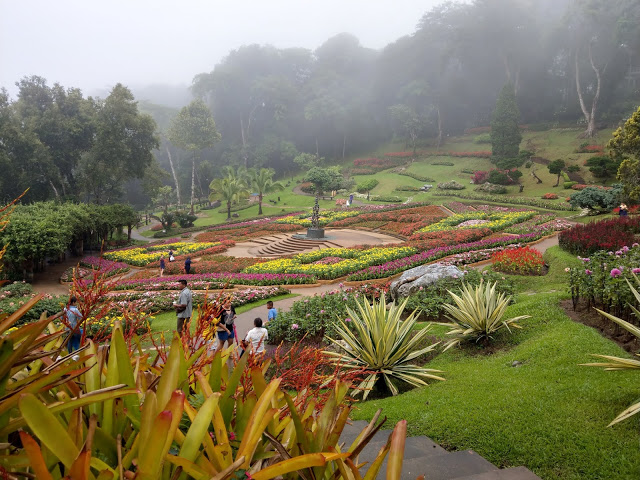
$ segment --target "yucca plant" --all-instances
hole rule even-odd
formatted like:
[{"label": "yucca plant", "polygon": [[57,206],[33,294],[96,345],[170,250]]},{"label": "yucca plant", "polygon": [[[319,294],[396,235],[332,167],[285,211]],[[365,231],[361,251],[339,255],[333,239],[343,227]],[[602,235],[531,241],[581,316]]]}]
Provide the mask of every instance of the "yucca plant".
[{"label": "yucca plant", "polygon": [[438,343],[422,347],[429,334],[429,327],[416,332],[412,331],[417,319],[417,310],[411,313],[404,321],[402,317],[408,298],[399,305],[392,303],[388,309],[385,298],[381,297],[379,301],[374,300],[371,305],[366,298],[356,302],[357,312],[347,306],[347,310],[352,328],[349,328],[344,320],[340,319],[336,330],[345,344],[335,339],[329,338],[341,351],[337,352],[326,351],[326,354],[333,358],[335,363],[349,369],[366,370],[366,376],[357,388],[356,394],[362,393],[365,400],[378,381],[382,380],[390,392],[395,396],[399,391],[393,380],[399,380],[415,386],[427,386],[427,380],[445,380],[434,374],[442,372],[409,363],[415,359],[434,350]]},{"label": "yucca plant", "polygon": [[[640,370],[640,360],[623,358],[605,355],[594,354],[593,356],[608,360],[608,362],[590,363],[581,365],[589,366],[602,367],[607,371],[628,370]],[[598,313],[611,320],[640,339],[640,328],[626,321],[601,310],[597,309]],[[640,400],[632,405],[619,414],[608,426],[611,426],[628,418],[640,412]],[[640,304],[640,294],[634,286],[627,280],[627,282],[638,304]],[[640,319],[640,311],[633,305],[629,304],[636,317]],[[634,274],[636,283],[640,284],[638,277]],[[635,355],[640,357],[640,354]]]},{"label": "yucca plant", "polygon": [[446,334],[455,337],[445,342],[444,351],[464,341],[488,342],[496,332],[504,328],[511,332],[511,327],[522,328],[516,323],[531,316],[524,315],[508,319],[503,319],[511,299],[508,295],[496,292],[497,282],[484,284],[483,280],[478,286],[472,287],[468,284],[463,284],[460,296],[448,290],[456,305],[448,304],[442,306],[451,323],[438,323],[452,328]]}]

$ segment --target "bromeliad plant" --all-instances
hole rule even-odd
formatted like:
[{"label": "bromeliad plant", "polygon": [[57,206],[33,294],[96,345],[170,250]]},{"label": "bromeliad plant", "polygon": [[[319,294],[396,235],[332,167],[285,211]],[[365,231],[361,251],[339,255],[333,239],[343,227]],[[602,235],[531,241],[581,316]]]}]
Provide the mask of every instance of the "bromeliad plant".
[{"label": "bromeliad plant", "polygon": [[[65,332],[44,315],[39,321],[11,329],[20,315],[38,301],[37,296],[12,316],[0,315],[0,472],[5,478],[72,479],[128,479],[151,480],[169,478],[217,479],[248,478],[267,480],[293,474],[313,479],[376,478],[384,458],[389,454],[387,478],[400,478],[407,422],[399,423],[364,477],[358,470],[358,454],[383,424],[376,418],[349,447],[341,448],[338,441],[353,407],[345,400],[350,384],[338,380],[322,407],[316,409],[313,396],[300,403],[280,387],[281,379],[266,380],[264,373],[268,365],[248,364],[249,355],[244,355],[230,372],[226,367],[231,351],[218,351],[210,362],[201,362],[202,369],[193,369],[206,350],[201,349],[189,355],[176,335],[165,361],[152,360],[151,351],[129,351],[119,321],[114,327],[109,348],[97,348],[89,339],[76,361],[69,356],[59,358]],[[191,405],[188,395],[192,390],[204,399],[198,407]],[[252,379],[249,383],[240,383],[242,376]]]},{"label": "bromeliad plant", "polygon": [[382,296],[379,301],[373,300],[371,305],[366,299],[356,301],[357,311],[347,307],[351,328],[341,319],[336,329],[342,341],[329,338],[339,349],[339,352],[326,352],[335,362],[346,368],[367,371],[367,375],[358,386],[356,394],[362,392],[365,400],[378,381],[378,386],[384,385],[394,395],[399,394],[395,381],[402,381],[414,386],[425,386],[428,380],[445,380],[435,374],[441,371],[418,366],[410,363],[415,359],[434,350],[437,344],[431,344],[421,348],[429,334],[429,328],[424,328],[414,335],[413,328],[416,322],[417,311],[412,312],[403,322],[401,318],[408,300],[399,305],[392,303],[387,311],[386,299]]},{"label": "bromeliad plant", "polygon": [[[634,359],[623,358],[605,355],[592,355],[609,361],[606,362],[582,364],[588,366],[601,367],[608,371],[631,370],[640,370],[640,360]],[[638,338],[640,338],[640,328],[620,318],[598,309],[598,313],[614,322]],[[640,412],[640,401],[638,401],[619,414],[608,426],[611,426],[628,418]],[[635,299],[636,304],[640,304],[640,294],[634,286],[627,280],[628,285]],[[634,313],[636,318],[640,318],[640,311],[633,304],[628,304]],[[636,284],[640,284],[638,277],[634,274]],[[640,357],[640,354],[635,355]]]},{"label": "bromeliad plant", "polygon": [[467,284],[462,286],[461,295],[448,291],[449,295],[453,298],[455,305],[447,304],[443,307],[451,323],[440,323],[451,328],[447,335],[454,337],[445,343],[445,350],[466,341],[471,341],[487,343],[495,333],[504,328],[511,332],[511,327],[521,328],[516,322],[530,317],[529,314],[503,320],[507,308],[512,298],[503,293],[496,292],[497,282],[492,284],[482,282],[474,288]]}]

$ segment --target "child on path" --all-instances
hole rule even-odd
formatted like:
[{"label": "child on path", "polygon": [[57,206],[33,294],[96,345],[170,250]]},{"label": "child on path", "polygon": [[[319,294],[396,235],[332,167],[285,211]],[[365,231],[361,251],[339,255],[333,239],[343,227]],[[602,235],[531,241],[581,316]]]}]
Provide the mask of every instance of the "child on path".
[{"label": "child on path", "polygon": [[165,269],[165,261],[164,257],[161,257],[160,260],[160,276],[162,277],[164,273]]}]

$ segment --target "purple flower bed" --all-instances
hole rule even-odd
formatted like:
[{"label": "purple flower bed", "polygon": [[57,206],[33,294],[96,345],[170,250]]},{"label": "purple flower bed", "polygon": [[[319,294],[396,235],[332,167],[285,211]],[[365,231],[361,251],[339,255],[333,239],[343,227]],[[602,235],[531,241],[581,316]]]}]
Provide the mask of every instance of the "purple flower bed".
[{"label": "purple flower bed", "polygon": [[100,271],[104,275],[109,276],[128,271],[130,269],[129,265],[123,262],[115,262],[103,258],[92,256],[85,256],[80,262],[80,264],[89,268]]},{"label": "purple flower bed", "polygon": [[372,266],[349,275],[348,280],[353,281],[357,281],[388,277],[405,270],[454,254],[475,250],[507,245],[517,243],[527,243],[535,240],[543,236],[539,233],[530,233],[521,235],[504,237],[493,239],[488,239],[462,244],[434,248],[420,253],[388,262],[380,265]]},{"label": "purple flower bed", "polygon": [[293,213],[289,213],[285,215],[274,216],[262,218],[246,221],[226,224],[218,225],[207,230],[209,231],[213,231],[222,229],[227,230],[225,229],[239,228],[243,227],[259,225],[269,223],[271,223],[275,220],[283,218],[296,216],[301,214],[303,212],[297,212]]},{"label": "purple flower bed", "polygon": [[236,273],[211,273],[207,274],[180,275],[150,278],[148,279],[126,280],[119,282],[115,290],[174,290],[183,288],[178,280],[185,279],[189,282],[189,287],[197,290],[211,288],[215,289],[227,286],[240,285],[280,285],[303,284],[313,283],[317,280],[313,276],[304,274],[258,274]]}]

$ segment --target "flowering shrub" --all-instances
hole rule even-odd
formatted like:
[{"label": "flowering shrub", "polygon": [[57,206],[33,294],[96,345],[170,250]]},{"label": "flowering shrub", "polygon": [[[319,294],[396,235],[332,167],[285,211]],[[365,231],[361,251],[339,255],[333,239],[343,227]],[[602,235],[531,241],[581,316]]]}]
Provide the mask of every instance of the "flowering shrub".
[{"label": "flowering shrub", "polygon": [[472,182],[473,183],[477,185],[483,184],[484,183],[488,180],[489,172],[487,171],[476,171],[471,178]]},{"label": "flowering shrub", "polygon": [[338,198],[340,199],[336,199],[335,204],[337,206],[341,207],[346,205],[347,200],[343,198]]},{"label": "flowering shrub", "polygon": [[[333,210],[323,210],[319,217],[319,225],[324,226],[334,221],[356,216],[360,214],[359,210],[341,210],[337,211]],[[276,224],[283,224],[296,225],[300,227],[311,227],[311,213],[304,213],[299,215],[286,217],[276,220]]]},{"label": "flowering shrub", "polygon": [[553,193],[546,193],[541,197],[542,199],[551,200],[558,199],[559,197],[557,194]]},{"label": "flowering shrub", "polygon": [[587,257],[578,256],[582,263],[581,267],[568,268],[569,286],[574,306],[581,300],[586,301],[588,308],[596,307],[638,325],[638,319],[629,308],[628,304],[637,305],[636,300],[627,284],[627,280],[634,282],[633,275],[640,275],[640,246],[635,242],[632,247],[624,246],[613,251],[600,250],[591,254]]},{"label": "flowering shrub", "polygon": [[500,272],[522,275],[541,275],[543,271],[544,261],[542,257],[542,253],[528,246],[512,249],[507,249],[497,252],[492,256],[493,268]]},{"label": "flowering shrub", "polygon": [[559,245],[564,249],[572,253],[580,255],[586,255],[601,250],[615,251],[625,245],[629,245],[634,243],[634,234],[640,233],[640,218],[634,217],[623,217],[614,219],[595,222],[583,225],[579,224],[568,230],[561,232],[559,236]]},{"label": "flowering shrub", "polygon": [[543,215],[538,215],[527,221],[516,224],[504,230],[505,233],[522,234],[532,232],[532,231],[549,233],[566,230],[574,226],[570,222],[562,218],[556,218],[554,219],[552,214],[541,214]]},{"label": "flowering shrub", "polygon": [[[4,285],[0,290],[0,312],[10,315],[19,309],[36,295],[32,288],[31,284],[23,282],[12,282]],[[39,319],[41,314],[45,311],[50,315],[61,311],[64,306],[68,301],[69,295],[64,295],[54,296],[47,294],[38,303],[25,313],[15,325],[17,326]]]},{"label": "flowering shrub", "polygon": [[465,186],[459,183],[454,180],[452,180],[452,181],[439,183],[437,184],[437,188],[443,190],[461,190],[466,188]]}]

